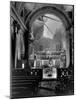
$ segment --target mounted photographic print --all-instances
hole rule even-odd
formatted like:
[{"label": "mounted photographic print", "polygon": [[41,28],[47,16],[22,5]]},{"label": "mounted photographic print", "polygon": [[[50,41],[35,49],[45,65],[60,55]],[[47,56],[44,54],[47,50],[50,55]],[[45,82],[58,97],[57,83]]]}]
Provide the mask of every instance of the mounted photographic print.
[{"label": "mounted photographic print", "polygon": [[74,95],[74,5],[60,4],[41,3],[31,2],[23,2],[11,1],[10,4],[10,39],[11,45],[10,49],[11,53],[10,80],[10,98],[23,98],[40,97],[57,96],[70,95]]}]

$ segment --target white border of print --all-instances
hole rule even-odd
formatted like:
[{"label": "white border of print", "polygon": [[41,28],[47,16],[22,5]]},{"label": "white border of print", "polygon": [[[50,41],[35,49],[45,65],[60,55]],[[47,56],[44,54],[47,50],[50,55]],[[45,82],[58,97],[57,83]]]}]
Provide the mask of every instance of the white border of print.
[{"label": "white border of print", "polygon": [[[8,100],[10,95],[9,91],[10,93],[10,0],[1,0],[0,3],[0,100]],[[48,3],[63,4],[71,4],[75,5],[75,15],[73,15],[76,16],[76,7],[76,0],[19,0],[17,1],[32,2],[37,2]],[[35,98],[28,98],[31,100],[31,99],[35,100],[33,99],[39,100],[37,99],[44,100],[48,100],[46,99],[51,100],[49,99],[56,100],[65,100],[63,99],[68,100],[75,100],[76,95],[72,95],[74,96],[58,96],[54,97],[56,96],[51,97]],[[73,51],[76,51],[76,44],[75,39],[76,41],[76,34],[75,36],[76,30],[76,17],[75,17],[75,21],[74,19],[75,24],[74,29],[75,29],[74,32],[74,40],[75,46],[74,44],[75,50]],[[74,57],[75,55],[74,59],[76,56],[76,52],[74,52]],[[76,68],[75,67],[74,73],[76,72]],[[76,79],[76,75],[75,73],[75,77]],[[74,68],[76,64],[76,63],[75,63]],[[13,0],[16,1],[18,0]],[[74,61],[76,60],[75,58]],[[74,86],[76,87],[76,85]],[[76,90],[76,88],[74,89]],[[76,93],[76,91],[74,92]]]}]

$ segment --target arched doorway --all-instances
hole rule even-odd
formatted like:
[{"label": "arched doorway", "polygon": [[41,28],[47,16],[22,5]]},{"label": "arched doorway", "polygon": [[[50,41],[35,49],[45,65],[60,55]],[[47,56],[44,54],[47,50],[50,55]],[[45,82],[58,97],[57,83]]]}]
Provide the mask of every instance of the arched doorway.
[{"label": "arched doorway", "polygon": [[[59,23],[61,23],[59,27],[62,25],[61,29],[57,30],[58,34],[60,30],[62,30],[64,34],[60,37],[61,34],[60,33],[58,37],[57,35],[58,38],[56,39],[63,37],[64,37],[63,41],[62,39],[59,40],[64,42],[62,42],[62,44],[64,47],[62,47],[67,49],[68,47],[68,50],[66,50],[66,56],[67,54],[66,58],[67,62],[65,66],[67,66],[67,67],[71,64],[71,60],[70,60],[72,56],[71,45],[70,47],[71,41],[70,37],[71,35],[70,30],[72,25],[71,24],[70,20],[69,19],[65,13],[58,8],[53,6],[46,6],[42,7],[31,13],[28,17],[25,22],[25,24],[27,27],[29,32],[33,39],[34,38],[40,38],[39,34],[37,34],[37,37],[35,33],[39,33],[36,31],[40,30],[41,27],[41,31],[45,31],[44,27],[45,29],[47,27],[48,29],[52,27],[54,31],[56,26],[57,27],[59,24],[56,24],[60,22],[54,23],[51,21],[50,20],[50,19],[56,21],[54,22],[59,21],[61,22]],[[45,24],[47,24],[51,26],[51,27],[48,28],[47,25],[44,26],[42,22],[44,19],[46,22],[43,23]],[[38,42],[37,44],[36,44],[33,42],[36,46],[36,49],[37,49]],[[69,43],[66,45],[66,48],[65,45],[67,42]],[[42,48],[42,45],[40,45],[40,48]],[[51,38],[51,35],[48,36]],[[46,20],[49,19],[48,22]],[[33,25],[34,28],[32,28]],[[51,23],[53,24],[48,24]],[[55,24],[55,28],[54,26]],[[54,35],[56,35],[55,33]],[[67,41],[66,39],[67,37]],[[39,44],[41,44],[40,42]],[[36,51],[38,50],[36,50],[34,50]],[[57,20],[54,20],[55,19]],[[65,42],[66,40],[66,43]]]}]

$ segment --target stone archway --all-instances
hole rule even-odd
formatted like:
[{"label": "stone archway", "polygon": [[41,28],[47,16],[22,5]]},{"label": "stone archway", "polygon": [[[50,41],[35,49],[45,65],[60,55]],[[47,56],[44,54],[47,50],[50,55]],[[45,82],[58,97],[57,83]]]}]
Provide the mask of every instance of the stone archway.
[{"label": "stone archway", "polygon": [[[32,25],[32,24],[36,19],[37,18],[41,15],[46,14],[44,13],[53,14],[60,18],[63,23],[64,26],[66,30],[67,35],[68,34],[70,42],[69,41],[70,49],[69,48],[70,56],[70,60],[72,56],[71,45],[70,46],[71,42],[70,36],[71,37],[70,29],[72,25],[70,21],[68,16],[66,15],[68,14],[66,14],[60,9],[54,6],[43,6],[45,7],[41,7],[31,13],[27,18],[25,22],[25,24],[28,30],[29,33]],[[71,65],[71,62],[70,63]]]}]

